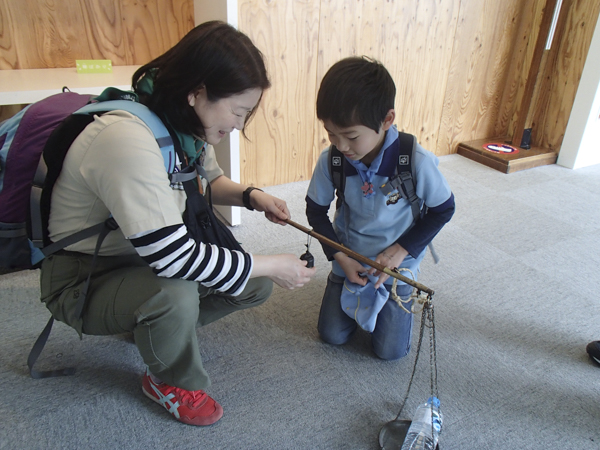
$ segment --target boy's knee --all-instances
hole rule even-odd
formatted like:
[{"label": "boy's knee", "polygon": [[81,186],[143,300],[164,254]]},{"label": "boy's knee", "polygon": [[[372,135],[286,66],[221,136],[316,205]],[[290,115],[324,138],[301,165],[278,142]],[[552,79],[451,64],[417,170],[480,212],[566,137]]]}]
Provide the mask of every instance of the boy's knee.
[{"label": "boy's knee", "polygon": [[320,337],[323,342],[333,345],[340,345],[344,344],[349,340],[356,328],[355,326],[351,326],[346,329],[337,329],[331,326],[324,326],[320,323],[317,328]]},{"label": "boy's knee", "polygon": [[408,355],[409,351],[410,351],[410,347],[398,350],[382,349],[373,348],[374,353],[382,360],[391,361],[397,360],[403,358]]},{"label": "boy's knee", "polygon": [[341,345],[345,344],[348,340],[350,336],[348,335],[342,335],[338,333],[337,334],[319,330],[319,335],[322,341],[328,344],[335,345]]}]

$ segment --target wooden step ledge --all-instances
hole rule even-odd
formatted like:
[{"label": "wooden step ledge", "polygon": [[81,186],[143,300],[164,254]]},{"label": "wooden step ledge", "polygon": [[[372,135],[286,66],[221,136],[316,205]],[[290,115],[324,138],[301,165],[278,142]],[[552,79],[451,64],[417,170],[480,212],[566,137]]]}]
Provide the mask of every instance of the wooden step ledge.
[{"label": "wooden step ledge", "polygon": [[457,149],[457,153],[463,156],[485,165],[489,167],[507,174],[539,166],[554,164],[559,154],[553,150],[536,147],[532,147],[527,150],[505,143],[510,141],[505,137],[494,138],[482,139],[467,142],[459,143]]}]

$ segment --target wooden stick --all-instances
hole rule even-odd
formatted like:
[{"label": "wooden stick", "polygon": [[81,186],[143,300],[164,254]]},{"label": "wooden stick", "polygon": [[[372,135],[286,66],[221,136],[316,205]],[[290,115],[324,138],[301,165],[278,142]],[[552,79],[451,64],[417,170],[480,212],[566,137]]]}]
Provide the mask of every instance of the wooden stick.
[{"label": "wooden stick", "polygon": [[321,242],[335,249],[344,253],[354,259],[376,269],[381,272],[388,274],[388,275],[401,281],[431,295],[435,292],[422,284],[404,276],[393,270],[380,264],[333,241],[324,236],[317,233],[312,230],[301,225],[289,219],[284,220],[290,225],[307,234],[315,238]]}]

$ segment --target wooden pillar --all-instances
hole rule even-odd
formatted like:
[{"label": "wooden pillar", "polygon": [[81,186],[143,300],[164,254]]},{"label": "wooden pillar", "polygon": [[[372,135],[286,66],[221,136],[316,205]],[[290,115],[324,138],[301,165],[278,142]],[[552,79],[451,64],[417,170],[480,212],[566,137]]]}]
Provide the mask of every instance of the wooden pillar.
[{"label": "wooden pillar", "polygon": [[531,119],[538,95],[544,70],[544,60],[547,53],[546,47],[554,18],[558,19],[561,0],[546,0],[543,10],[540,27],[534,47],[531,61],[526,79],[522,97],[516,108],[516,119],[513,124],[512,131],[512,136],[494,137],[460,143],[457,148],[457,153],[505,173],[509,173],[543,165],[552,164],[556,162],[558,155],[554,150],[530,146],[531,135],[524,141],[523,137],[527,130],[531,128]]},{"label": "wooden pillar", "polygon": [[543,11],[543,15],[530,67],[528,74],[523,96],[521,102],[517,108],[517,118],[512,137],[510,143],[515,146],[521,147],[524,133],[526,128],[528,128],[527,120],[530,112],[533,106],[535,88],[539,78],[543,72],[542,58],[545,52],[558,0],[547,0]]}]

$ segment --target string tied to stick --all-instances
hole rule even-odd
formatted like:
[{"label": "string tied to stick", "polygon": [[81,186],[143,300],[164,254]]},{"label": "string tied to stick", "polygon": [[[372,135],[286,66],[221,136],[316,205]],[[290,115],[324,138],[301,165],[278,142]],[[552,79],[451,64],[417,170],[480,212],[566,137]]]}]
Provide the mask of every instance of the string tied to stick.
[{"label": "string tied to stick", "polygon": [[[392,298],[398,305],[401,308],[407,313],[417,314],[421,312],[424,307],[431,305],[432,295],[413,286],[413,290],[410,296],[405,300],[398,296],[396,291],[398,279],[394,278],[390,294]],[[411,270],[406,268],[395,268],[394,271],[397,272],[404,271],[409,273],[413,281],[415,280],[415,276]],[[410,306],[410,310],[404,306],[412,301],[412,305]]]}]

